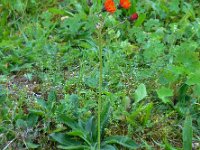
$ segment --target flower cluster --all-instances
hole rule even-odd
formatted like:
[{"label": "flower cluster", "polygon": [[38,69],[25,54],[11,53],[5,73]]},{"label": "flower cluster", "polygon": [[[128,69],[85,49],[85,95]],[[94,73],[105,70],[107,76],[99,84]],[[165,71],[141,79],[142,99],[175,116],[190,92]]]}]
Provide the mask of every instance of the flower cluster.
[{"label": "flower cluster", "polygon": [[[112,0],[107,0],[104,2],[104,6],[103,10],[108,12],[112,14],[113,13],[117,10],[115,4],[116,3]],[[120,0],[119,4],[117,8],[120,9],[124,8],[125,9],[129,9],[131,7],[131,3],[130,0]],[[138,16],[138,15],[139,14],[135,13],[133,14],[129,17],[130,22],[131,21],[137,20]]]}]

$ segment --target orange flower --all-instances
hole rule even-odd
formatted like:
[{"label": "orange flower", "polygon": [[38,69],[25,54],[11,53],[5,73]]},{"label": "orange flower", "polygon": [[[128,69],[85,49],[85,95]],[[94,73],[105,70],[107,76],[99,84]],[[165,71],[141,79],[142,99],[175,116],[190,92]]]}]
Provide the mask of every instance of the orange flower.
[{"label": "orange flower", "polygon": [[115,4],[113,0],[106,0],[104,4],[104,8],[107,12],[114,13],[116,10]]},{"label": "orange flower", "polygon": [[120,0],[119,8],[120,7],[121,7],[125,9],[128,9],[131,5],[130,1],[128,0]]}]

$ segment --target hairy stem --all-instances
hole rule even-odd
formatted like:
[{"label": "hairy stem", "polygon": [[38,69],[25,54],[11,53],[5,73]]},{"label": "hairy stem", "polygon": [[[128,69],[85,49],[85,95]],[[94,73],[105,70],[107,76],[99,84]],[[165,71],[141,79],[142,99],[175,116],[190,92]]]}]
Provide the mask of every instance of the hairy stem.
[{"label": "hairy stem", "polygon": [[102,91],[103,75],[103,67],[102,52],[102,39],[101,26],[99,30],[98,28],[98,39],[99,55],[99,91],[98,106],[98,150],[100,150],[101,142],[101,105],[102,95]]}]

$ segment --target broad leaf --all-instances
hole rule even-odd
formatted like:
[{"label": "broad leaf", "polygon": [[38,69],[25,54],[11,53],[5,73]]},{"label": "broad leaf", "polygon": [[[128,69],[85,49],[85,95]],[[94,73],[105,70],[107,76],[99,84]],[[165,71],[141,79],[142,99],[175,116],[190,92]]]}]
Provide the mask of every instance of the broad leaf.
[{"label": "broad leaf", "polygon": [[88,133],[85,131],[77,130],[76,130],[66,133],[71,136],[75,136],[79,137],[85,141],[85,143],[86,141],[89,146],[91,144],[91,140],[88,136]]},{"label": "broad leaf", "polygon": [[105,143],[112,144],[118,144],[125,147],[129,149],[138,149],[139,147],[139,145],[134,142],[131,138],[123,136],[113,136],[109,137],[105,139]]},{"label": "broad leaf", "polygon": [[101,150],[117,150],[117,148],[111,145],[105,145],[101,147]]},{"label": "broad leaf", "polygon": [[135,93],[135,101],[138,102],[145,98],[147,95],[146,86],[144,84],[140,84],[136,90]]},{"label": "broad leaf", "polygon": [[191,74],[189,75],[187,80],[186,83],[188,85],[195,85],[200,83],[200,72],[196,72],[195,74]]},{"label": "broad leaf", "polygon": [[58,122],[66,124],[67,126],[73,129],[77,128],[77,122],[74,120],[70,118],[65,115],[62,115],[58,116],[57,120]]},{"label": "broad leaf", "polygon": [[170,103],[170,99],[168,97],[174,96],[173,95],[173,90],[169,89],[171,88],[162,87],[161,88],[157,90],[158,97],[164,102],[162,103]]},{"label": "broad leaf", "polygon": [[50,136],[52,139],[60,144],[68,146],[68,145],[72,145],[70,146],[75,145],[73,146],[78,145],[82,144],[81,143],[73,140],[74,139],[70,138],[72,137],[64,133],[53,133],[51,134],[50,135]]}]

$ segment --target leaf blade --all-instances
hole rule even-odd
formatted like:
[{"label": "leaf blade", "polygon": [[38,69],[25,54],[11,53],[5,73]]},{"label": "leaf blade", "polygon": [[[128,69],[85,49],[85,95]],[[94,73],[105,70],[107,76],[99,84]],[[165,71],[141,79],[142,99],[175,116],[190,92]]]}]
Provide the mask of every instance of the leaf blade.
[{"label": "leaf blade", "polygon": [[184,122],[183,133],[183,138],[182,136],[183,140],[183,149],[186,150],[192,150],[192,139],[193,135],[192,124],[192,119],[191,115],[187,115]]},{"label": "leaf blade", "polygon": [[134,142],[131,138],[124,136],[111,136],[109,137],[108,137],[105,139],[105,143],[110,144],[117,144],[125,147],[131,149],[138,149],[139,147],[139,145]]},{"label": "leaf blade", "polygon": [[138,102],[145,98],[147,95],[146,87],[145,84],[140,84],[136,90],[134,95],[136,103],[137,102]]}]

